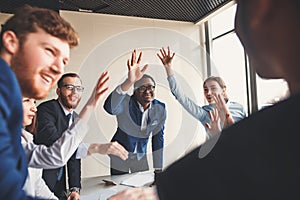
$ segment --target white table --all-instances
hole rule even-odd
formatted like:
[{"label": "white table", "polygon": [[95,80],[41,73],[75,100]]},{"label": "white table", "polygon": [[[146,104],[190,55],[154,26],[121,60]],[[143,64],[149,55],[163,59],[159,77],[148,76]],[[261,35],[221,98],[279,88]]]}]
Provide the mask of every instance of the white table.
[{"label": "white table", "polygon": [[[129,187],[135,187],[132,185],[140,184],[147,187],[148,186],[152,183],[154,179],[154,175],[153,172],[143,172],[123,175],[105,176],[100,176],[87,178],[83,178],[81,181],[82,186],[81,195],[81,200],[105,200],[112,195]],[[106,184],[106,183],[102,181],[103,179],[107,180],[111,180],[117,184],[114,186],[110,186]],[[129,185],[124,185],[124,184],[128,184]],[[141,182],[139,183],[139,179]]]}]

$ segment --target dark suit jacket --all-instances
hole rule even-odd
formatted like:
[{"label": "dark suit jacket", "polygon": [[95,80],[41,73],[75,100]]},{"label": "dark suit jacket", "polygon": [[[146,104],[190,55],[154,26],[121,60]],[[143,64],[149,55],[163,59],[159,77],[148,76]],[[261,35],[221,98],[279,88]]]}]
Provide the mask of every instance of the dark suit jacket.
[{"label": "dark suit jacket", "polygon": [[285,101],[271,107],[262,110],[256,113],[223,131],[217,143],[209,154],[205,157],[201,159],[198,158],[199,148],[197,148],[183,158],[172,165],[157,177],[157,186],[160,200],[204,199],[215,200],[233,200],[237,199],[241,200],[267,200],[300,199],[299,185],[300,175],[300,147],[299,143],[300,139],[299,121],[300,105],[300,93]]},{"label": "dark suit jacket", "polygon": [[148,118],[147,125],[146,129],[144,133],[141,132],[142,113],[139,108],[138,104],[134,97],[127,94],[118,94],[115,89],[108,97],[105,101],[104,105],[104,109],[110,114],[117,116],[118,128],[111,141],[118,141],[126,150],[130,152],[134,152],[135,146],[137,142],[137,152],[144,154],[146,153],[148,141],[151,133],[152,133],[152,144],[153,162],[154,168],[163,168],[163,158],[164,136],[164,126],[166,118],[166,111],[165,104],[155,99],[151,103],[151,108],[149,108]]},{"label": "dark suit jacket", "polygon": [[1,162],[0,167],[0,199],[7,200],[13,199],[17,200],[26,199],[32,199],[26,196],[25,192],[22,189],[26,179],[27,173],[27,160],[21,144],[21,132],[23,119],[21,91],[16,78],[13,72],[6,62],[0,58],[0,158]]},{"label": "dark suit jacket", "polygon": [[[68,121],[62,108],[57,100],[51,100],[43,103],[38,106],[37,117],[37,122],[38,124],[37,129],[37,133],[34,139],[35,143],[40,144],[44,144],[47,146],[51,146],[56,140],[60,138],[62,134],[68,127]],[[64,191],[66,191],[66,187],[65,166],[64,168],[64,172],[62,177],[60,181],[56,181],[58,176],[60,168],[47,170],[43,170],[43,177],[49,188],[59,197],[64,196]],[[76,159],[76,151],[72,156],[67,163],[68,168],[69,184],[69,188],[73,187],[77,187],[81,188],[81,164],[80,159]],[[73,120],[79,116],[74,112],[73,116]]]}]

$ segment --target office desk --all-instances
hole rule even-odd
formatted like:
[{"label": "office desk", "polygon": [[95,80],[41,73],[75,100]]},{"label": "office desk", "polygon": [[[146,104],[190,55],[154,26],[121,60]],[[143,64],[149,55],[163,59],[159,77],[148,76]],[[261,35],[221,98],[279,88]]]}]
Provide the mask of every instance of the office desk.
[{"label": "office desk", "polygon": [[[146,187],[150,185],[153,181],[154,180],[154,176],[153,172],[142,172],[123,175],[105,176],[100,176],[87,178],[83,178],[81,181],[82,186],[81,195],[81,200],[105,200],[112,195],[127,188],[132,187],[137,183],[137,179],[142,181],[141,182],[140,184]],[[106,183],[102,181],[103,179],[107,180],[111,180],[117,184],[114,186],[110,186],[106,184]],[[130,184],[134,182],[136,183],[134,184]],[[126,184],[128,185],[123,185]]]}]

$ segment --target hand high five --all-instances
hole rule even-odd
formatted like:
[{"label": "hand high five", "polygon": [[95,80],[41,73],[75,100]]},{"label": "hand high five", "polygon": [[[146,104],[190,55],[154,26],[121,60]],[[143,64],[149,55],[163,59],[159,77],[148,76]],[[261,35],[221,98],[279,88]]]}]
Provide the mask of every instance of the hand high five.
[{"label": "hand high five", "polygon": [[221,123],[223,127],[221,128],[225,128],[235,123],[235,122],[229,110],[229,109],[226,104],[224,98],[221,94],[216,94],[213,96],[215,103],[216,109],[218,110]]},{"label": "hand high five", "polygon": [[99,78],[95,87],[89,99],[79,114],[79,117],[83,120],[88,120],[91,114],[91,112],[95,110],[95,109],[98,105],[100,101],[101,97],[104,93],[108,90],[107,83],[109,79],[109,76],[107,71],[104,71]]},{"label": "hand high five", "polygon": [[213,109],[209,112],[210,120],[210,124],[208,123],[205,124],[206,128],[207,128],[209,133],[210,133],[212,137],[213,136],[221,132],[220,122],[220,118],[219,113],[217,109]]},{"label": "hand high five", "polygon": [[101,96],[105,93],[108,89],[107,85],[106,85],[109,79],[109,76],[107,71],[104,71],[99,78],[97,83],[89,99],[88,104],[94,107],[97,107],[100,101],[99,101]]},{"label": "hand high five", "polygon": [[167,47],[168,50],[167,51],[163,48],[160,49],[160,55],[158,52],[157,55],[161,61],[164,66],[168,76],[170,76],[174,74],[172,69],[171,68],[172,61],[175,55],[175,53],[171,53],[173,54],[171,55],[170,49],[171,48]]},{"label": "hand high five", "polygon": [[162,63],[165,67],[171,67],[171,63],[173,58],[175,55],[175,54],[174,52],[171,56],[170,48],[168,47],[167,46],[168,51],[166,52],[167,51],[163,48],[160,49],[161,56],[159,53],[157,55],[160,59]]},{"label": "hand high five", "polygon": [[148,64],[146,64],[141,70],[140,68],[140,64],[142,56],[142,52],[141,51],[136,61],[137,54],[135,49],[132,53],[131,59],[128,59],[127,63],[128,71],[128,78],[131,83],[133,83],[140,79],[143,75],[148,67]]}]

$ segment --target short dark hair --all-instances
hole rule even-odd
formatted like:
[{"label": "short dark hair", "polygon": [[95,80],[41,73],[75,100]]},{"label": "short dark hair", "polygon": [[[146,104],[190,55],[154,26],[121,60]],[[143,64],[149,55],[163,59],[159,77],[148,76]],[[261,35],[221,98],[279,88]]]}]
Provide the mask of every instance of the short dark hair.
[{"label": "short dark hair", "polygon": [[134,83],[134,87],[135,89],[138,84],[139,86],[139,82],[143,79],[148,78],[152,80],[155,86],[156,84],[156,83],[153,77],[147,74],[144,74],[139,80]]},{"label": "short dark hair", "polygon": [[57,87],[59,88],[63,87],[64,83],[65,82],[63,82],[65,78],[70,77],[77,77],[82,83],[80,76],[78,74],[74,73],[65,73],[65,75],[64,73],[60,79],[59,79],[57,83]]},{"label": "short dark hair", "polygon": [[37,32],[39,28],[45,31],[45,32],[62,40],[67,42],[71,48],[78,45],[79,39],[77,34],[70,24],[66,21],[56,12],[52,10],[44,8],[32,7],[28,5],[19,8],[14,15],[10,18],[2,25],[0,45],[1,51],[3,47],[2,39],[3,35],[6,31],[13,31],[17,36],[19,40],[21,45],[23,44],[26,38],[27,34]]}]

